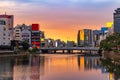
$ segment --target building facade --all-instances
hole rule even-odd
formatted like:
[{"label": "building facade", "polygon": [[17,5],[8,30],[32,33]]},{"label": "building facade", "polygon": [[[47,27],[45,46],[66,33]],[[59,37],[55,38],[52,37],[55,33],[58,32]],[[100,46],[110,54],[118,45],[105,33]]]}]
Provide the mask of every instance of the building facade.
[{"label": "building facade", "polygon": [[9,15],[3,14],[5,15],[0,15],[0,45],[4,45],[2,46],[6,45],[4,46],[10,46],[11,42],[11,40],[13,40],[14,39],[13,34],[13,15]]},{"label": "building facade", "polygon": [[17,25],[14,29],[14,36],[15,40],[20,41],[26,41],[30,44],[28,45],[31,45],[31,26],[28,26],[24,24],[20,25]]},{"label": "building facade", "polygon": [[93,40],[92,34],[93,36],[92,31],[93,30],[87,29],[82,29],[84,30],[79,30],[78,33],[78,39],[77,43],[78,41],[78,46],[92,46]]},{"label": "building facade", "polygon": [[102,32],[99,30],[94,30],[93,33],[93,45],[94,47],[98,47],[99,45],[100,33]]},{"label": "building facade", "polygon": [[40,37],[39,24],[32,24],[31,39],[31,44],[33,48],[36,47],[39,49],[41,44],[40,43]]},{"label": "building facade", "polygon": [[79,29],[77,36],[77,45],[80,46],[80,31]]},{"label": "building facade", "polygon": [[45,38],[44,31],[40,31],[40,37],[41,47],[45,47]]},{"label": "building facade", "polygon": [[21,37],[22,41],[25,41],[29,43],[30,46],[31,44],[31,31],[27,29],[24,29],[21,33]]},{"label": "building facade", "polygon": [[22,33],[23,31],[23,33],[27,31],[27,32],[30,31],[31,33],[31,26],[28,26],[24,24],[20,25],[17,25],[14,29],[14,36],[15,40],[22,41],[23,40],[21,32]]},{"label": "building facade", "polygon": [[116,12],[112,15],[114,15],[114,32],[116,33],[120,33],[120,8],[116,8],[118,9],[114,11]]},{"label": "building facade", "polygon": [[0,44],[1,46],[5,45],[8,46],[6,45],[10,46],[10,41],[11,43],[10,38],[10,31],[6,29],[6,26],[5,25],[1,25],[0,23]]},{"label": "building facade", "polygon": [[13,26],[14,22],[14,16],[13,15],[9,15],[3,14],[5,15],[0,15],[0,25],[3,25],[3,23],[6,29],[6,31],[9,31],[10,33],[10,40],[13,40],[14,38],[13,33],[14,35],[13,28],[14,24]]}]

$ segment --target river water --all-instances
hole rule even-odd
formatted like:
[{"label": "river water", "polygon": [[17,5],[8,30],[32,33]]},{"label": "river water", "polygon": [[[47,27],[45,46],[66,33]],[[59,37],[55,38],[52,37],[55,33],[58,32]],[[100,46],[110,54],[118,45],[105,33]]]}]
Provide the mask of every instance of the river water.
[{"label": "river water", "polygon": [[0,80],[115,80],[114,78],[114,74],[112,73],[106,72],[106,68],[103,67],[99,56],[92,56],[94,57],[88,56],[72,55],[53,54],[45,54],[43,55],[31,55],[25,56],[13,57],[3,56],[5,57],[0,57]]}]

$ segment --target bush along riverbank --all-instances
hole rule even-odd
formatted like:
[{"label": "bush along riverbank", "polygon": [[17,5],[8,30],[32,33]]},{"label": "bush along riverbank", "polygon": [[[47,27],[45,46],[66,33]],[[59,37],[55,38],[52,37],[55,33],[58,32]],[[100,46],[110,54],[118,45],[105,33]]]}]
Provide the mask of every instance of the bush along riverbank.
[{"label": "bush along riverbank", "polygon": [[114,60],[118,60],[119,62],[120,58],[120,34],[116,33],[114,33],[114,34],[109,36],[104,40],[101,41],[100,46],[100,51],[98,51],[102,54],[103,58],[109,58]]}]

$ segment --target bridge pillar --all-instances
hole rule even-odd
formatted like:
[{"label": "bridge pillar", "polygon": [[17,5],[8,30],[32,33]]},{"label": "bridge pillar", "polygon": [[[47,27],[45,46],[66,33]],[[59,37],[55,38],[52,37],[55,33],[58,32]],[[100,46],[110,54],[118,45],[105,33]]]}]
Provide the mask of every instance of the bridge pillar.
[{"label": "bridge pillar", "polygon": [[54,53],[56,53],[56,50],[54,50]]},{"label": "bridge pillar", "polygon": [[65,53],[64,49],[63,52],[64,53]]},{"label": "bridge pillar", "polygon": [[83,53],[82,49],[80,52]]},{"label": "bridge pillar", "polygon": [[67,50],[67,53],[70,53],[70,50]]},{"label": "bridge pillar", "polygon": [[73,54],[73,50],[69,51]]},{"label": "bridge pillar", "polygon": [[49,53],[49,50],[41,50],[41,53]]}]

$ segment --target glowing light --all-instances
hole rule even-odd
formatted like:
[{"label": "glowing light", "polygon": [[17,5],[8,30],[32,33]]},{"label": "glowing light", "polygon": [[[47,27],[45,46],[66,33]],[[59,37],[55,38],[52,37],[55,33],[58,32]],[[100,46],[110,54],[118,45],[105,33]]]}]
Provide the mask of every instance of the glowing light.
[{"label": "glowing light", "polygon": [[44,42],[44,38],[41,38],[41,42]]},{"label": "glowing light", "polygon": [[113,26],[113,22],[107,22],[106,25],[109,29],[110,28]]},{"label": "glowing light", "polygon": [[109,76],[109,80],[114,80],[114,78],[112,77],[114,77],[113,73],[110,73]]},{"label": "glowing light", "polygon": [[80,60],[80,69],[83,70],[84,70],[84,57],[81,57]]},{"label": "glowing light", "polygon": [[80,30],[80,40],[84,41],[84,30]]}]

